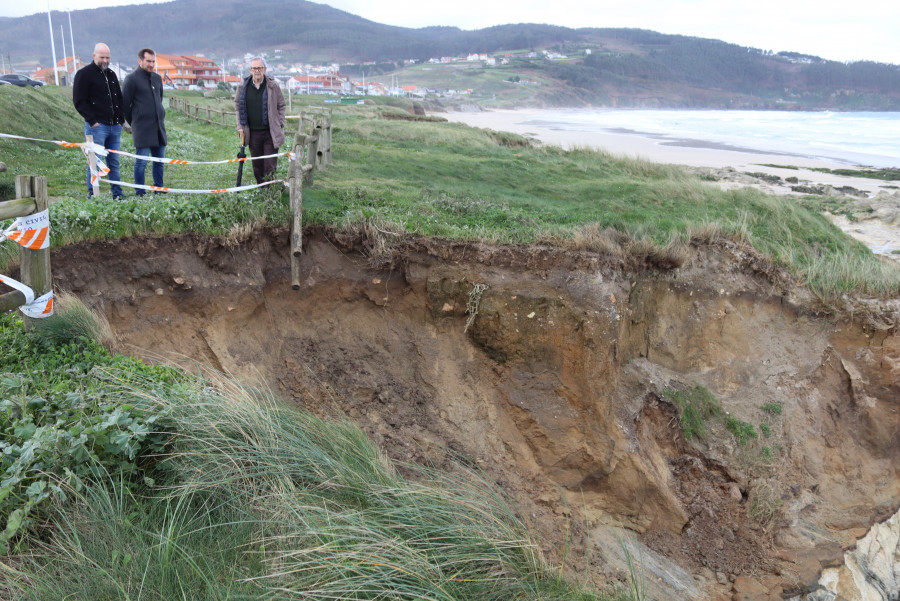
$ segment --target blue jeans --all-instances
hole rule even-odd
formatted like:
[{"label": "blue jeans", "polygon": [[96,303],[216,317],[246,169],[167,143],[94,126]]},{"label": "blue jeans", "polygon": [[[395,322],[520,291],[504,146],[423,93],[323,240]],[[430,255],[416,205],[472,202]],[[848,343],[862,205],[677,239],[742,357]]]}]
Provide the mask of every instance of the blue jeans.
[{"label": "blue jeans", "polygon": [[[108,149],[119,150],[120,148],[122,125],[108,125],[101,123],[94,127],[85,122],[85,135],[93,135],[93,142]],[[108,180],[121,181],[119,167],[119,154],[110,153],[105,157],[101,158],[110,170],[108,176]],[[123,192],[122,187],[116,184],[111,184],[111,190],[113,198],[123,197]],[[90,168],[88,166],[87,173],[87,179],[88,197],[92,197],[92,192]]]},{"label": "blue jeans", "polygon": [[[135,154],[143,156],[150,156],[158,158],[165,158],[165,146],[159,146],[155,147],[135,147]],[[134,167],[134,183],[140,185],[145,185],[145,174],[146,166],[149,161],[136,159]],[[159,187],[163,187],[164,164],[159,162],[152,162],[152,170],[153,186]],[[135,195],[142,196],[145,194],[145,190],[137,189]]]}]

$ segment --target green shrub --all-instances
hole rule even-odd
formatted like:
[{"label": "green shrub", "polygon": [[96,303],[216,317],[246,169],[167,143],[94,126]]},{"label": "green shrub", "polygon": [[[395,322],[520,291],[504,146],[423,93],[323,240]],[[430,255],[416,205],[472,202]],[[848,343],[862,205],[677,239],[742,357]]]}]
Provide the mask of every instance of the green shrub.
[{"label": "green shrub", "polygon": [[746,422],[735,418],[731,416],[727,416],[725,420],[726,427],[736,438],[741,446],[745,445],[751,439],[757,439],[758,436],[753,426]]},{"label": "green shrub", "polygon": [[107,377],[110,370],[124,372],[126,380],[151,378],[154,386],[163,386],[176,380],[176,373],[165,368],[147,366],[134,359],[111,355],[98,342],[83,336],[66,339],[62,335],[68,328],[54,329],[54,337],[44,337],[45,327],[26,334],[17,312],[0,317],[0,345],[4,350],[0,362],[0,509],[0,520],[7,525],[0,535],[0,550],[5,551],[9,543],[32,523],[34,514],[53,499],[66,499],[66,489],[79,490],[84,479],[108,472],[132,474],[144,454],[162,450],[168,437],[157,423],[161,416],[152,409],[141,405],[140,400],[122,394],[118,384]]},{"label": "green shrub", "polygon": [[695,436],[702,438],[706,432],[706,420],[710,418],[721,414],[721,408],[718,402],[708,389],[698,384],[691,389],[685,390],[678,390],[668,387],[663,390],[663,395],[672,401],[679,409],[682,431],[686,440],[690,441]]},{"label": "green shrub", "polygon": [[761,409],[765,412],[774,415],[778,415],[782,414],[783,408],[781,403],[774,402],[770,402],[762,405]]}]

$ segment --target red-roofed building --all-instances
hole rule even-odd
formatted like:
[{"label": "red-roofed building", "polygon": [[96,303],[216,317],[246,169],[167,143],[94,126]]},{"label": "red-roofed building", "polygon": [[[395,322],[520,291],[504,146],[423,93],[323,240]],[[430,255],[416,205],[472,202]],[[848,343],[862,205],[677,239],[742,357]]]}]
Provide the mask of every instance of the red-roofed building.
[{"label": "red-roofed building", "polygon": [[188,55],[176,55],[157,53],[157,71],[162,78],[164,84],[172,85],[180,88],[184,88],[201,83],[206,87],[214,87],[218,82],[223,81],[223,75],[221,69],[210,59]]},{"label": "red-roofed building", "polygon": [[330,74],[305,76],[301,75],[292,77],[288,80],[287,85],[288,89],[294,93],[327,94],[337,94],[350,91],[349,83],[337,73]]},{"label": "red-roofed building", "polygon": [[219,66],[212,60],[205,57],[189,55],[182,55],[182,58],[186,59],[192,67],[198,80],[203,81],[209,87],[214,87],[218,82],[223,81],[223,73]]},{"label": "red-roofed building", "polygon": [[[68,56],[56,62],[56,70],[59,75],[60,85],[70,85],[76,71],[86,64],[77,57]],[[39,68],[29,75],[34,79],[43,81],[47,84],[56,84],[54,70],[51,66],[47,68]]]}]

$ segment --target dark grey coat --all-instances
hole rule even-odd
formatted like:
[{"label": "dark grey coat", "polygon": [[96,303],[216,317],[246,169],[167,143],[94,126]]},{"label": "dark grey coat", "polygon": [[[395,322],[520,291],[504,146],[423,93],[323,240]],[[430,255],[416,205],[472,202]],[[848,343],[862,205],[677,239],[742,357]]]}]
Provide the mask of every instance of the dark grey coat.
[{"label": "dark grey coat", "polygon": [[165,117],[165,109],[162,102],[163,94],[163,85],[160,75],[154,72],[150,73],[138,68],[124,79],[122,90],[124,101],[124,108],[125,120],[131,124],[134,148],[166,146],[167,140],[164,121]]}]

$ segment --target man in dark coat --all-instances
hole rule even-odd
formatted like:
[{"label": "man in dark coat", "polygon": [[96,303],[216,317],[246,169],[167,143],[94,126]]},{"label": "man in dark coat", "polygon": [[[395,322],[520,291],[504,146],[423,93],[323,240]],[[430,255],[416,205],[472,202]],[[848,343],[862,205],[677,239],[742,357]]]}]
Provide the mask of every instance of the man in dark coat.
[{"label": "man in dark coat", "polygon": [[[124,112],[126,120],[131,126],[136,155],[164,158],[167,141],[164,121],[165,117],[165,109],[162,102],[163,94],[163,86],[161,76],[155,72],[156,64],[156,55],[152,49],[144,48],[138,52],[138,68],[126,77],[123,84]],[[144,185],[147,160],[136,159],[134,167],[134,183],[140,185]],[[153,186],[163,188],[164,162],[153,162],[152,170]],[[143,196],[146,191],[137,188],[136,195]]]},{"label": "man in dark coat", "polygon": [[[85,135],[93,135],[93,142],[108,149],[120,150],[122,125],[124,118],[122,93],[117,76],[109,67],[110,61],[110,49],[105,43],[97,43],[93,52],[93,62],[85,66],[76,73],[73,84],[73,104],[85,121]],[[111,181],[120,181],[119,166],[119,156],[111,152],[105,159],[110,171],[108,176]],[[122,187],[112,183],[111,190],[114,199],[123,198]],[[90,167],[87,176],[88,197],[92,195]]]},{"label": "man in dark coat", "polygon": [[[275,154],[284,141],[285,101],[280,87],[274,78],[267,76],[265,61],[260,57],[256,57],[251,60],[251,75],[244,79],[235,96],[235,107],[237,118],[237,132],[248,146],[253,157]],[[253,172],[258,184],[273,177],[277,165],[277,156],[260,160],[252,159]]]}]

